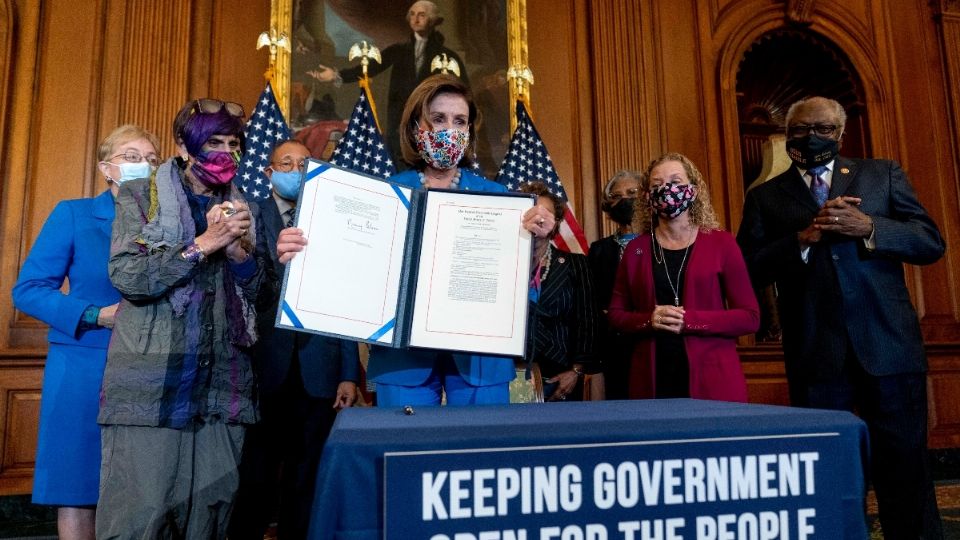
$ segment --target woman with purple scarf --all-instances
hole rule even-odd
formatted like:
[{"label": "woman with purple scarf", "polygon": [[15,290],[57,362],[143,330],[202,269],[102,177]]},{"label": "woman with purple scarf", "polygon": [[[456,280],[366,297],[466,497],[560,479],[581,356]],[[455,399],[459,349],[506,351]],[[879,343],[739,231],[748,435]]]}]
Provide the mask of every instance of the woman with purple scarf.
[{"label": "woman with purple scarf", "polygon": [[256,422],[249,348],[256,339],[253,302],[262,277],[261,257],[254,255],[253,221],[245,201],[232,182],[243,145],[243,108],[234,103],[205,99],[188,102],[177,115],[172,129],[181,155],[162,164],[153,177],[124,183],[117,197],[109,267],[110,278],[122,297],[109,350],[101,393],[102,459],[99,509],[96,522],[97,538],[223,538],[238,483],[238,466],[246,424]]}]

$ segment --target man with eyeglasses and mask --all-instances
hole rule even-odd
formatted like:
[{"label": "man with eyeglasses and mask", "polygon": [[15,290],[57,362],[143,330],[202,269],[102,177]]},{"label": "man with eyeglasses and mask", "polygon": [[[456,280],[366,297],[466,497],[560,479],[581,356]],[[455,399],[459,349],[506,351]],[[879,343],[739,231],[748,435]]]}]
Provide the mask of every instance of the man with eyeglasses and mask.
[{"label": "man with eyeglasses and mask", "polygon": [[[618,226],[615,233],[592,243],[588,252],[588,257],[597,303],[603,311],[605,320],[613,289],[618,267],[627,243],[637,236],[633,228],[634,207],[639,191],[641,173],[630,170],[620,170],[605,185],[601,209]],[[633,350],[633,338],[607,327],[604,340],[599,338],[597,356],[603,359],[605,400],[628,399],[628,369]]]},{"label": "man with eyeglasses and mask", "polygon": [[272,185],[272,195],[251,207],[257,226],[257,251],[270,255],[265,270],[266,276],[257,299],[259,340],[253,354],[261,416],[260,422],[248,429],[240,471],[240,486],[228,534],[230,540],[262,540],[270,523],[276,520],[278,539],[306,538],[320,456],[338,410],[356,403],[359,368],[357,342],[274,328],[285,266],[278,261],[276,245],[280,231],[292,225],[306,159],[310,157],[309,150],[299,141],[287,140],[276,144],[271,153],[270,166],[264,170]]},{"label": "man with eyeglasses and mask", "polygon": [[238,470],[246,427],[257,420],[250,353],[256,338],[255,300],[263,277],[264,260],[255,252],[254,223],[243,197],[233,182],[244,143],[242,106],[212,98],[188,101],[175,117],[172,130],[180,156],[162,163],[152,177],[123,182],[118,191],[108,267],[110,279],[122,297],[116,316],[101,387],[99,416],[102,438],[102,465],[96,528],[97,538],[224,538],[238,483]]},{"label": "man with eyeglasses and mask", "polygon": [[851,159],[837,156],[847,115],[840,104],[832,99],[813,97],[793,103],[786,116],[787,149],[794,167],[747,193],[738,239],[756,288],[776,283],[791,404],[798,406],[856,411],[869,427],[872,480],[876,492],[881,525],[886,540],[943,538],[927,454],[926,361],[919,322],[904,279],[903,264],[929,265],[942,257],[945,247],[936,225],[924,210],[901,167],[891,160]]}]

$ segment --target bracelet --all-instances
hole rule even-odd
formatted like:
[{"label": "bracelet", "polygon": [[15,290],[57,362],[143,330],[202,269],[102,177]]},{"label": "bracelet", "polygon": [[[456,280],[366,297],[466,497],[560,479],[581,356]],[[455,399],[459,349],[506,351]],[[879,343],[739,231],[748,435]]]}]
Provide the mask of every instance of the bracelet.
[{"label": "bracelet", "polygon": [[204,262],[206,259],[206,254],[200,245],[194,242],[187,246],[181,251],[180,255],[182,259],[188,262]]}]

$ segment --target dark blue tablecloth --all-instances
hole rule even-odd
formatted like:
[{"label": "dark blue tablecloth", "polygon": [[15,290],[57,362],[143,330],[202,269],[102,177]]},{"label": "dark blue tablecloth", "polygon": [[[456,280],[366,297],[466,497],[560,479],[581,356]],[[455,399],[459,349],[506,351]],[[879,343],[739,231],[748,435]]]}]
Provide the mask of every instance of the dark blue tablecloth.
[{"label": "dark blue tablecloth", "polygon": [[[628,538],[618,527],[664,527],[668,518],[686,519],[683,538],[720,534],[716,529],[752,531],[760,515],[760,527],[791,527],[790,539],[798,538],[798,512],[816,513],[811,522],[818,527],[811,538],[865,538],[863,463],[867,462],[867,432],[864,424],[851,413],[693,400],[649,400],[446,408],[418,408],[409,416],[399,409],[361,408],[342,410],[329,437],[320,465],[310,539],[428,539],[441,530],[454,540],[453,530],[478,535],[478,531],[528,528],[526,539],[540,539],[545,527],[593,523],[609,532],[609,538]],[[626,474],[638,467],[701,464],[712,458],[711,466],[764,462],[772,472],[761,479],[761,487],[785,489],[769,460],[799,456],[816,456],[816,497],[799,494],[778,499],[741,489],[740,501],[695,503],[696,490],[688,490],[685,503],[664,504],[668,490],[681,496],[693,477],[687,476],[673,488],[660,484],[660,497],[632,506],[622,500],[602,512],[593,507],[597,464],[608,460],[610,471],[622,464]],[[442,515],[455,505],[449,498],[451,483],[442,484],[443,501],[426,517],[427,476],[419,469],[434,464],[444,473],[429,476],[439,487],[449,471],[511,469],[569,465],[582,475],[582,505],[570,512],[520,512],[519,496],[496,517],[460,519]],[[481,499],[475,506],[466,498],[463,512],[481,514],[484,493],[491,507],[496,495],[489,490],[470,492]],[[796,473],[797,490],[814,480]],[[497,480],[489,480],[485,485],[496,493]],[[398,524],[384,534],[384,523]],[[481,484],[463,482],[464,490]],[[770,525],[771,516],[786,520]]]}]

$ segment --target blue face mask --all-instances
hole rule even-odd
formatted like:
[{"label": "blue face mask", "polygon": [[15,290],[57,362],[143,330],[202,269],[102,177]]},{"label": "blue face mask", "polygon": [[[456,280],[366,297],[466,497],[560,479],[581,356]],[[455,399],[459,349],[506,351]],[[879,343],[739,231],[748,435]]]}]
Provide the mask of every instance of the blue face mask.
[{"label": "blue face mask", "polygon": [[273,171],[270,179],[274,189],[280,197],[292,201],[297,199],[301,181],[301,173],[298,171],[283,172],[277,171]]},{"label": "blue face mask", "polygon": [[119,178],[111,178],[118,185],[130,180],[142,178],[150,178],[152,171],[152,166],[145,160],[135,163],[128,163],[112,164],[119,168],[121,173]]}]

